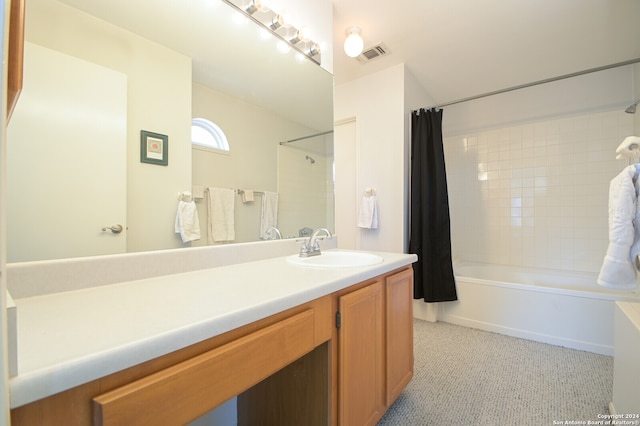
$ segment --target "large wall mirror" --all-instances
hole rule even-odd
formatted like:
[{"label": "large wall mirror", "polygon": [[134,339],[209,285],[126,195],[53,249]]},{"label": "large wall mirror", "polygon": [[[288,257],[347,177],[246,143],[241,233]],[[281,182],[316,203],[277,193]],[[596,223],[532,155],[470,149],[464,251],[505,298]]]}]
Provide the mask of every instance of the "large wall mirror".
[{"label": "large wall mirror", "polygon": [[[282,42],[220,0],[169,1],[163,0],[29,0],[26,5],[25,29],[24,88],[7,129],[7,256],[9,263],[206,245],[214,243],[208,236],[207,198],[195,200],[201,227],[201,239],[185,244],[174,228],[179,194],[194,189],[220,188],[237,190],[233,204],[235,237],[227,243],[259,241],[262,192],[278,193],[278,227],[284,237],[297,237],[304,228],[334,227],[333,180],[333,76],[316,63],[283,46]],[[207,118],[223,131],[229,143],[229,152],[191,146],[192,118]],[[141,130],[167,136],[166,166],[141,161]],[[243,200],[240,190],[254,190],[254,201]],[[121,234],[111,231],[115,224],[124,226]]]}]

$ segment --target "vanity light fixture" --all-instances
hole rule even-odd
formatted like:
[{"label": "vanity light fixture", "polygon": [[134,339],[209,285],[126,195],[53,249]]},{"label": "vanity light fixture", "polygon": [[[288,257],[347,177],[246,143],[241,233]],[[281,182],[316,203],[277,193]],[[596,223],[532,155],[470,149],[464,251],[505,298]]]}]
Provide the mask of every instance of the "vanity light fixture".
[{"label": "vanity light fixture", "polygon": [[288,42],[293,45],[295,45],[303,40],[301,38],[300,36],[300,32],[299,31],[295,31],[292,36],[288,38]]},{"label": "vanity light fixture", "polygon": [[361,30],[359,27],[353,26],[347,29],[346,32],[347,36],[344,43],[344,50],[346,54],[350,57],[354,58],[358,56],[363,50],[364,44],[363,40],[360,34]]},{"label": "vanity light fixture", "polygon": [[313,57],[320,54],[320,46],[316,43],[312,43],[309,48],[309,51],[307,52],[307,56],[312,57]]},{"label": "vanity light fixture", "polygon": [[251,16],[258,11],[264,12],[268,12],[269,10],[262,2],[261,0],[251,0],[249,4],[244,8],[245,12]]},{"label": "vanity light fixture", "polygon": [[301,41],[305,42],[309,42],[311,39],[311,31],[309,27],[305,25],[303,26],[302,26],[298,32],[299,38],[300,36]]},{"label": "vanity light fixture", "polygon": [[292,19],[291,14],[287,11],[277,12],[272,10],[265,5],[265,0],[249,0],[248,5],[246,0],[221,0],[268,31],[289,47],[308,58],[319,65],[321,64],[321,49],[318,43],[311,41],[309,27],[303,26],[299,30],[292,25]]},{"label": "vanity light fixture", "polygon": [[275,15],[269,27],[273,31],[277,30],[281,28],[287,28],[291,27],[291,18],[289,14],[285,12],[284,13]]}]

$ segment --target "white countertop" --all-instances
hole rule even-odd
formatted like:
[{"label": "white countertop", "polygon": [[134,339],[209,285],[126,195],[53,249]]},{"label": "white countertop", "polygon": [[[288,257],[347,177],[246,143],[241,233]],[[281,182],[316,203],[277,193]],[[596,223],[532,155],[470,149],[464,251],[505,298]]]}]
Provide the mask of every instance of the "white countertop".
[{"label": "white countertop", "polygon": [[627,317],[634,325],[636,328],[640,329],[640,303],[636,302],[624,302],[620,301],[615,303],[619,308]]},{"label": "white countertop", "polygon": [[290,264],[282,257],[208,269],[58,293],[17,299],[18,375],[10,379],[12,408],[17,407],[149,360],[331,293],[365,280],[415,262],[418,258],[412,254],[377,253],[385,259],[382,263],[365,267],[329,269],[303,267]]}]

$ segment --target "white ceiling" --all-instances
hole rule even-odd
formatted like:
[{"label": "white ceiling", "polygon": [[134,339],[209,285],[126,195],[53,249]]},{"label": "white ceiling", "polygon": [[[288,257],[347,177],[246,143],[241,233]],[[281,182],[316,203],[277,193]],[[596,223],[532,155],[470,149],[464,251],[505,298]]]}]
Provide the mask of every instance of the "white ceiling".
[{"label": "white ceiling", "polygon": [[[346,0],[334,0],[334,73],[336,85],[402,62],[424,87],[435,103],[440,104],[524,84],[603,66],[640,58],[640,0]],[[351,26],[361,26],[365,48],[383,42],[392,54],[364,64],[345,55],[342,49],[346,29]]]},{"label": "white ceiling", "polygon": [[[334,75],[336,85],[403,62],[424,87],[436,105],[524,84],[640,58],[640,0],[334,0]],[[257,54],[238,47],[243,40],[237,35],[221,43],[216,31],[234,22],[220,14],[223,5],[203,0],[180,2],[172,0],[60,0],[72,6],[79,8],[193,57],[194,78],[213,87],[223,87],[230,93],[250,93],[256,99],[266,99],[265,104],[282,103],[278,107],[298,116],[301,123],[310,115],[317,121],[308,125],[322,130],[333,118],[320,116],[317,104],[331,104],[331,92],[326,99],[309,102],[309,88],[319,91],[320,84],[306,84],[307,90],[286,91],[294,82],[302,67],[283,78],[281,71],[271,65],[271,50],[260,47]],[[361,27],[366,49],[383,41],[391,54],[364,64],[345,55],[342,48],[346,29],[353,25]],[[225,68],[227,57],[242,65],[238,69]],[[269,77],[281,72],[281,78],[269,78],[270,84],[264,85],[257,76]]]}]

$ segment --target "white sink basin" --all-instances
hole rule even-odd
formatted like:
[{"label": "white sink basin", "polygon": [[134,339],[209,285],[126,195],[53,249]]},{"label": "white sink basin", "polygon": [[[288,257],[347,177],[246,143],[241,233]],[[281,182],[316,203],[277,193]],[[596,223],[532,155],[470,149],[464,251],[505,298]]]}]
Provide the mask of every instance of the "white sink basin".
[{"label": "white sink basin", "polygon": [[384,260],[383,257],[374,254],[352,251],[338,251],[335,250],[322,252],[321,255],[304,258],[296,254],[286,258],[288,262],[296,265],[320,268],[341,268],[358,267],[374,265],[380,263]]}]

